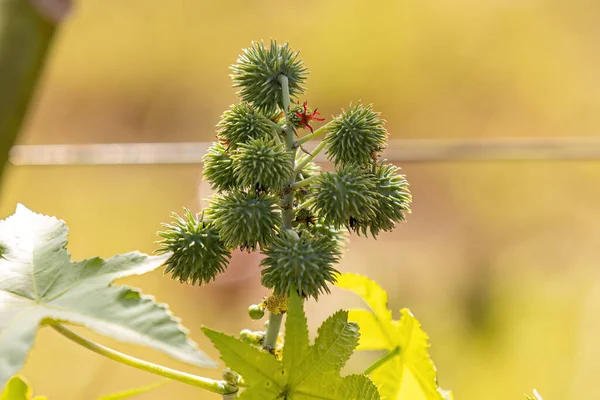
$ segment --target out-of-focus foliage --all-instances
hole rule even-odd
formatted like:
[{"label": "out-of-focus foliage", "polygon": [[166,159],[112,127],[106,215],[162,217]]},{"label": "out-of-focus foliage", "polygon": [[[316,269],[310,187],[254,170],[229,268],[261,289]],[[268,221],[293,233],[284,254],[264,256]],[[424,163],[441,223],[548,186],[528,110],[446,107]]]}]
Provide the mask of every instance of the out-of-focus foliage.
[{"label": "out-of-focus foliage", "polygon": [[[2,393],[0,393],[0,400],[32,400],[32,392],[26,381],[20,376],[14,376],[7,382],[3,389]],[[40,396],[35,396],[33,400],[47,400],[47,398]]]},{"label": "out-of-focus foliage", "polygon": [[533,393],[533,397],[526,395],[526,399],[529,400],[543,400],[539,393],[534,389]]},{"label": "out-of-focus foliage", "polygon": [[[328,120],[352,99],[360,99],[384,114],[392,138],[525,137],[595,135],[600,131],[599,24],[600,5],[586,0],[560,1],[481,1],[469,0],[361,2],[281,2],[271,7],[256,2],[127,0],[81,0],[60,35],[33,114],[20,143],[91,143],[213,140],[220,113],[237,100],[227,73],[240,49],[259,39],[289,41],[310,67],[306,100]],[[367,274],[390,292],[390,309],[410,307],[433,339],[432,355],[440,371],[440,385],[452,388],[458,399],[517,400],[535,385],[547,399],[572,399],[589,397],[600,369],[597,339],[600,333],[598,274],[600,231],[600,191],[596,190],[600,174],[596,162],[534,162],[403,164],[416,203],[407,223],[393,233],[381,234],[377,242],[354,238],[340,265],[343,270]],[[155,166],[18,167],[7,170],[0,206],[3,217],[12,213],[18,201],[48,215],[61,215],[78,234],[70,239],[69,248],[76,260],[98,254],[106,256],[135,249],[148,253],[154,250],[155,233],[171,211],[186,206],[198,212],[198,202],[209,195],[207,186],[198,192],[201,165]],[[157,273],[126,280],[170,304],[203,348],[210,346],[197,329],[202,324],[232,332],[248,326],[247,306],[261,298],[259,269],[246,268],[257,260],[236,252],[226,274],[211,287],[190,289]],[[93,399],[95,394],[116,392],[130,384],[147,385],[154,378],[79,350],[50,331],[41,331],[24,372],[38,392],[60,400]],[[194,398],[198,389],[172,384],[143,395],[139,399]],[[351,303],[335,291],[326,304],[307,304],[307,311],[315,320]],[[364,364],[362,351],[348,362],[352,373]],[[214,301],[232,312],[227,315],[203,306]],[[65,374],[78,378],[67,387],[60,382]],[[138,356],[153,358],[153,352],[140,350]],[[59,361],[66,357],[81,360],[77,364]]]}]

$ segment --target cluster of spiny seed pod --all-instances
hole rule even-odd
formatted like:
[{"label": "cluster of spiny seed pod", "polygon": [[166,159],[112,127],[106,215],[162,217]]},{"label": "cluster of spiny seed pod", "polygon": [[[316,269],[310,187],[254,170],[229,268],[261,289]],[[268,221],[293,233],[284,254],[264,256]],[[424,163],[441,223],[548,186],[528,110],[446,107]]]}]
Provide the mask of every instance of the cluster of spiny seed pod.
[{"label": "cluster of spiny seed pod", "polygon": [[[231,68],[234,87],[239,88],[240,101],[224,112],[218,125],[217,140],[204,157],[204,176],[217,193],[210,200],[210,206],[199,216],[186,211],[183,217],[174,215],[174,223],[164,225],[166,230],[158,234],[163,238],[159,252],[173,252],[166,265],[173,278],[194,284],[209,282],[227,267],[231,252],[236,249],[262,252],[262,283],[276,295],[287,295],[294,289],[304,296],[316,297],[329,291],[328,285],[335,282],[337,272],[334,266],[339,261],[344,230],[376,237],[381,231],[389,231],[410,212],[411,197],[407,182],[396,166],[380,160],[379,153],[385,148],[388,136],[383,119],[369,106],[354,104],[317,130],[310,124],[323,120],[316,109],[310,109],[297,98],[305,92],[306,69],[298,54],[287,46],[272,41],[269,45],[254,43],[242,53]],[[312,160],[323,149],[336,168],[331,172],[322,172]],[[313,152],[299,151],[304,143],[323,135],[323,139]],[[299,138],[300,129],[308,135]]]}]

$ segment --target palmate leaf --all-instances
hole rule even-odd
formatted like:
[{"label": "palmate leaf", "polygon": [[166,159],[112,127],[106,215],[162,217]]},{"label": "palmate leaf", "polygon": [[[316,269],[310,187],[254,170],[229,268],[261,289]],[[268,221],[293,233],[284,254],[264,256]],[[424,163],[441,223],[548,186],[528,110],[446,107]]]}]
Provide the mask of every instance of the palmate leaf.
[{"label": "palmate leaf", "polygon": [[118,340],[147,346],[161,351],[181,361],[204,367],[216,366],[187,336],[187,331],[163,304],[156,303],[153,297],[143,295],[135,289],[124,286],[115,287],[110,285],[117,278],[147,273],[162,265],[169,255],[152,257],[136,252],[115,256],[109,259],[93,258],[78,262],[72,262],[66,248],[68,228],[65,223],[54,218],[36,214],[19,204],[15,214],[0,223],[0,246],[2,257],[0,261],[0,387],[4,386],[8,379],[22,368],[28,352],[33,344],[38,327],[46,323],[63,322],[84,326],[98,333]]},{"label": "palmate leaf", "polygon": [[359,336],[358,327],[355,323],[348,323],[348,311],[338,311],[326,320],[321,326],[318,331],[318,335],[309,353],[295,374],[292,383],[301,387],[309,388],[314,386],[315,381],[334,379],[339,378],[339,372],[345,364],[353,352],[357,345]]},{"label": "palmate leaf", "polygon": [[230,368],[241,374],[249,386],[240,396],[240,400],[317,400],[376,400],[380,398],[377,389],[367,376],[361,375],[354,375],[343,378],[340,375],[340,370],[352,353],[358,342],[359,334],[357,324],[347,322],[348,312],[339,311],[325,321],[320,327],[314,344],[310,347],[306,317],[303,310],[303,300],[293,291],[290,297],[285,326],[286,338],[283,349],[283,361],[278,361],[269,353],[260,350],[233,337],[203,327],[205,333],[221,353],[221,358]]},{"label": "palmate leaf", "polygon": [[379,367],[372,373],[371,378],[378,387],[382,398],[392,400],[441,400],[452,399],[451,393],[444,391],[438,387],[436,369],[428,353],[429,344],[427,335],[422,329],[420,324],[408,309],[401,310],[401,318],[397,321],[392,319],[391,311],[387,307],[387,294],[379,285],[363,276],[352,274],[342,274],[338,279],[337,286],[352,291],[362,297],[372,311],[360,309],[350,311],[348,319],[359,324],[361,331],[361,340],[357,350],[387,350],[391,351],[399,347],[400,353]]}]

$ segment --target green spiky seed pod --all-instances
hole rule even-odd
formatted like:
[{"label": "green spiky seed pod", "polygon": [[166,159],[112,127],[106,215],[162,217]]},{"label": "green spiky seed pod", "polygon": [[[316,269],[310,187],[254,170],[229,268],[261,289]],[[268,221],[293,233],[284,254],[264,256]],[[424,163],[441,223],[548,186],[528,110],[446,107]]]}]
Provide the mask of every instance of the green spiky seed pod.
[{"label": "green spiky seed pod", "polygon": [[[296,181],[298,181],[317,175],[321,173],[321,169],[318,165],[311,161],[307,163],[308,164],[298,171]],[[311,190],[310,186],[305,186],[298,188],[295,192],[295,197],[298,203],[303,203],[310,194]],[[296,165],[298,165],[309,156],[308,155],[297,158]]]},{"label": "green spiky seed pod", "polygon": [[375,207],[376,213],[357,227],[366,235],[368,229],[374,238],[382,231],[390,231],[394,229],[396,223],[405,221],[405,213],[410,213],[411,209],[412,197],[409,189],[409,185],[404,175],[399,173],[400,168],[392,164],[381,164],[376,167],[372,177],[375,184],[373,191],[377,194]]},{"label": "green spiky seed pod", "polygon": [[268,119],[249,103],[244,102],[232,105],[229,110],[225,111],[222,115],[220,121],[217,125],[219,139],[226,145],[227,149],[232,150],[236,149],[241,143],[247,143],[250,139],[271,136],[272,125],[269,123]]},{"label": "green spiky seed pod", "polygon": [[[316,164],[314,162],[310,161],[299,171],[298,172],[298,180],[305,179],[320,173],[321,172],[321,168]],[[295,163],[299,164],[305,160],[308,155],[304,155],[296,159],[298,160]]]},{"label": "green spiky seed pod", "polygon": [[296,215],[295,219],[292,224],[293,227],[297,227],[300,223],[306,226],[310,226],[316,224],[317,218],[311,210],[307,208],[301,208],[296,211]]},{"label": "green spiky seed pod", "polygon": [[253,42],[249,48],[243,50],[241,55],[237,58],[237,63],[231,66],[234,87],[240,88],[238,93],[243,101],[250,102],[259,109],[268,112],[273,112],[279,107],[283,108],[282,89],[278,79],[279,75],[285,75],[288,79],[290,97],[295,98],[306,90],[302,87],[307,75],[307,71],[302,61],[298,57],[298,53],[290,49],[287,43],[280,46],[275,41],[271,41],[268,47],[263,43]]},{"label": "green spiky seed pod", "polygon": [[228,264],[231,254],[227,247],[220,240],[218,231],[212,223],[203,221],[203,216],[194,215],[186,208],[183,217],[172,212],[173,223],[162,225],[167,229],[158,233],[163,239],[157,252],[161,254],[171,252],[171,256],[166,262],[166,273],[171,273],[173,278],[193,285],[207,283],[214,279],[218,273],[223,273]]},{"label": "green spiky seed pod", "polygon": [[231,157],[226,148],[223,144],[216,142],[209,148],[207,153],[203,157],[204,166],[203,171],[203,175],[209,182],[212,190],[227,191],[237,188],[238,185],[233,172],[233,162]]},{"label": "green spiky seed pod", "polygon": [[335,228],[329,225],[324,224],[322,220],[317,219],[313,224],[298,225],[298,231],[301,238],[305,235],[308,235],[321,238],[322,240],[326,240],[331,241],[337,245],[341,250],[348,238],[348,231],[344,229]]},{"label": "green spiky seed pod", "polygon": [[275,238],[268,248],[262,250],[265,257],[260,264],[265,267],[262,271],[262,285],[272,289],[275,295],[288,295],[293,287],[304,297],[312,297],[316,299],[321,294],[330,292],[328,285],[335,283],[338,272],[333,266],[339,261],[340,251],[336,244],[332,241],[323,240],[319,237],[304,235],[296,240],[285,233]]},{"label": "green spiky seed pod", "polygon": [[365,106],[361,104],[357,104],[344,111],[332,121],[325,139],[328,158],[333,161],[336,165],[366,165],[373,162],[377,153],[384,149],[387,141],[388,133],[384,126],[385,121],[381,118],[379,113],[374,112],[371,105]]},{"label": "green spiky seed pod", "polygon": [[271,242],[282,223],[281,211],[277,205],[278,200],[274,197],[262,193],[258,195],[239,192],[234,192],[224,195],[214,196],[210,201],[211,205],[207,211],[214,224],[219,230],[220,237],[228,248],[239,247],[243,250],[255,251],[257,246],[263,247]]},{"label": "green spiky seed pod", "polygon": [[374,217],[376,212],[374,185],[373,181],[364,169],[352,166],[345,166],[334,172],[322,173],[313,185],[314,195],[314,204],[313,208],[317,216],[321,218],[325,225],[330,225],[337,229],[344,227],[353,228],[355,221],[360,221]]},{"label": "green spiky seed pod", "polygon": [[265,138],[251,139],[248,143],[240,144],[237,152],[232,155],[233,162],[233,171],[236,179],[240,184],[242,188],[249,189],[265,189],[280,190],[288,184],[293,171],[292,162],[292,154],[288,151],[283,143],[276,143],[273,139]]},{"label": "green spiky seed pod", "polygon": [[264,317],[264,308],[260,305],[256,304],[252,304],[248,309],[248,313],[251,319],[256,320],[260,319]]}]

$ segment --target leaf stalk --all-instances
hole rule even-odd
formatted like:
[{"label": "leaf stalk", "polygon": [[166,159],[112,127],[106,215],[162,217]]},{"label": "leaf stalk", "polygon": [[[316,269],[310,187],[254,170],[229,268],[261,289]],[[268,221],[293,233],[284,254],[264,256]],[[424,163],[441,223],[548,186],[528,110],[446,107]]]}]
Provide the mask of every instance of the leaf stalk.
[{"label": "leaf stalk", "polygon": [[301,145],[327,132],[329,125],[333,123],[333,120],[328,122],[324,125],[315,130],[309,134],[304,136],[296,141],[299,145]]},{"label": "leaf stalk", "polygon": [[231,385],[224,381],[220,381],[191,374],[170,368],[133,357],[97,343],[77,334],[59,323],[52,323],[50,326],[56,331],[70,340],[87,349],[112,360],[141,370],[204,389],[218,394],[229,395],[237,393],[239,387]]},{"label": "leaf stalk", "polygon": [[401,349],[399,345],[392,350],[378,359],[368,367],[364,370],[363,374],[368,375],[387,362],[396,356],[400,354]]},{"label": "leaf stalk", "polygon": [[305,179],[296,182],[290,187],[293,189],[298,189],[308,185],[312,182],[319,178],[318,174],[317,176],[316,174]]},{"label": "leaf stalk", "polygon": [[324,149],[326,145],[325,141],[321,141],[314,150],[297,165],[295,167],[294,171],[297,173],[303,169],[309,163],[316,158],[317,155]]}]

